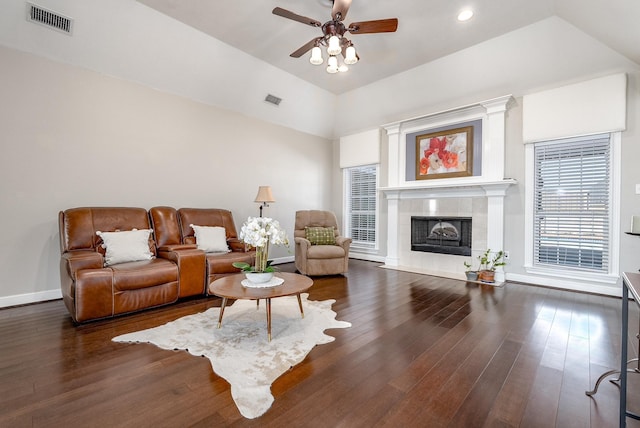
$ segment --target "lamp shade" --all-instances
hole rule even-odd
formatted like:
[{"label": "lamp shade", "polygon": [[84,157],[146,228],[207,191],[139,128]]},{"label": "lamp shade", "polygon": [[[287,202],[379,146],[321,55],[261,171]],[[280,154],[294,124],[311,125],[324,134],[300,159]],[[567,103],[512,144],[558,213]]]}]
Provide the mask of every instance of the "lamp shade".
[{"label": "lamp shade", "polygon": [[358,60],[354,46],[350,46],[346,48],[346,55],[344,61],[344,63],[350,65],[355,64]]},{"label": "lamp shade", "polygon": [[338,65],[337,58],[334,56],[329,56],[328,61],[327,72],[332,74],[338,72]]},{"label": "lamp shade", "polygon": [[312,48],[311,52],[310,63],[314,65],[319,65],[323,63],[323,60],[321,51],[320,47],[316,46]]},{"label": "lamp shade", "polygon": [[275,200],[272,194],[271,187],[269,186],[259,186],[258,194],[257,195],[255,199],[255,202],[264,203],[275,202]]},{"label": "lamp shade", "polygon": [[328,42],[327,53],[330,55],[338,55],[342,50],[340,46],[340,39],[336,36],[335,35],[330,37]]}]

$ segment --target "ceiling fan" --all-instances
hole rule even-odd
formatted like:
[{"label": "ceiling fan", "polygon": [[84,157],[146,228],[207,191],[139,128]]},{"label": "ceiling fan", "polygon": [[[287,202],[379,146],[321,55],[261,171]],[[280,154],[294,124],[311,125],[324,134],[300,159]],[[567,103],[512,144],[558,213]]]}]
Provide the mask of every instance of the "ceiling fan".
[{"label": "ceiling fan", "polygon": [[323,60],[320,46],[325,46],[329,55],[327,71],[331,73],[348,70],[346,66],[338,66],[337,55],[342,54],[345,64],[355,64],[359,59],[352,42],[343,35],[347,32],[354,34],[362,34],[392,32],[397,30],[398,22],[396,18],[356,22],[347,25],[343,23],[351,4],[351,0],[333,0],[331,19],[323,24],[317,20],[296,14],[283,8],[277,7],[272,10],[273,14],[315,27],[320,27],[323,35],[311,40],[289,55],[297,59],[307,52],[311,50],[310,62],[315,65],[323,64]]}]

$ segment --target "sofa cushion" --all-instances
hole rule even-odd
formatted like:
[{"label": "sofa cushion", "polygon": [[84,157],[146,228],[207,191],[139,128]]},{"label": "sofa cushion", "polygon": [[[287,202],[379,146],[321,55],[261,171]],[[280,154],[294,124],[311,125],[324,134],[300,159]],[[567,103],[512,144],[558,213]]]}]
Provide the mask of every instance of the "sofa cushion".
[{"label": "sofa cushion", "polygon": [[138,230],[134,229],[130,231],[106,232],[97,231],[96,233],[103,241],[102,245],[105,250],[105,266],[109,266],[120,263],[144,260],[151,260],[154,256],[149,247],[149,240],[152,229],[146,229]]},{"label": "sofa cushion", "polygon": [[191,224],[190,227],[194,230],[194,234],[196,239],[197,248],[209,253],[215,253],[228,252],[230,251],[226,241],[226,231],[224,227],[212,226],[200,226]]},{"label": "sofa cushion", "polygon": [[[129,290],[143,289],[171,283],[176,283],[179,275],[178,268],[176,264],[168,260],[158,258],[148,261],[139,261],[128,263],[122,263],[110,267],[113,277],[113,285],[114,293]],[[177,299],[177,291],[175,296]]]},{"label": "sofa cushion", "polygon": [[220,253],[216,254],[211,253],[206,255],[209,275],[216,274],[222,274],[239,272],[239,269],[233,266],[233,262],[244,262],[250,264],[254,263],[254,253],[229,252],[225,254]]},{"label": "sofa cushion", "polygon": [[305,227],[305,235],[306,239],[310,241],[311,245],[335,245],[335,232],[333,227]]}]

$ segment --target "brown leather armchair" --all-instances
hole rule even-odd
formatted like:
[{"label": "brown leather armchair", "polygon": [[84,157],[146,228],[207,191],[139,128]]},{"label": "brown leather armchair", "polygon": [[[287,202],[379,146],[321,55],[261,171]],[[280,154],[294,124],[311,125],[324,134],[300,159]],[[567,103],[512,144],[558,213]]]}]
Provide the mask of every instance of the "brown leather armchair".
[{"label": "brown leather armchair", "polygon": [[[348,268],[349,247],[353,239],[340,236],[336,216],[332,211],[310,210],[296,211],[294,236],[295,248],[295,267],[301,273],[307,275],[331,275],[347,273]],[[327,241],[315,239],[310,234],[319,230],[326,235]],[[326,234],[331,234],[325,228],[333,228],[333,239]],[[309,228],[316,228],[315,231]]]}]

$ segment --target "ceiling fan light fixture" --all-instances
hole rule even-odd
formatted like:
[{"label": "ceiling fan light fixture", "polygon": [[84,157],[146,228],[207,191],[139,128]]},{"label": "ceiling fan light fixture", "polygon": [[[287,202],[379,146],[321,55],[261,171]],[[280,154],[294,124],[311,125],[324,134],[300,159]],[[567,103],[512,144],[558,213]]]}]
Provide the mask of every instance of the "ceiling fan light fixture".
[{"label": "ceiling fan light fixture", "polygon": [[355,47],[351,46],[350,46],[346,48],[346,51],[344,61],[345,64],[350,65],[357,63],[358,59],[356,55]]},{"label": "ceiling fan light fixture", "polygon": [[341,52],[340,41],[338,37],[334,35],[329,38],[328,42],[327,53],[330,55],[337,55]]},{"label": "ceiling fan light fixture", "polygon": [[328,60],[327,72],[331,74],[337,73],[339,71],[337,59],[335,56],[330,56]]},{"label": "ceiling fan light fixture", "polygon": [[313,47],[311,51],[311,55],[309,60],[311,64],[315,65],[319,65],[323,63],[324,61],[322,56],[322,52],[320,47],[316,46],[314,47]]}]

